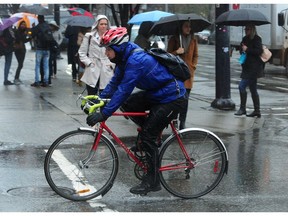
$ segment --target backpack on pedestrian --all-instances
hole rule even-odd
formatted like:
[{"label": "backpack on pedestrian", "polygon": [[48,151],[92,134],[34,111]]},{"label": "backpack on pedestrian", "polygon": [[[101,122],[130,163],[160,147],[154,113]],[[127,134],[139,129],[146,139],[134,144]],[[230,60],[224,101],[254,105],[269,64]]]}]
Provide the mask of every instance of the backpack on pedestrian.
[{"label": "backpack on pedestrian", "polygon": [[51,43],[54,39],[52,31],[49,25],[46,22],[44,25],[44,23],[40,25],[39,28],[39,34],[40,40],[42,40],[44,42]]},{"label": "backpack on pedestrian", "polygon": [[5,55],[14,51],[14,38],[10,33],[8,28],[6,29],[5,30],[1,32],[0,37],[0,56],[1,56]]},{"label": "backpack on pedestrian", "polygon": [[190,78],[191,76],[189,68],[185,62],[178,56],[171,54],[160,48],[152,48],[150,49],[137,49],[133,50],[133,52],[144,51],[152,56],[161,64],[166,67],[171,74],[178,80],[183,81],[183,82]]}]

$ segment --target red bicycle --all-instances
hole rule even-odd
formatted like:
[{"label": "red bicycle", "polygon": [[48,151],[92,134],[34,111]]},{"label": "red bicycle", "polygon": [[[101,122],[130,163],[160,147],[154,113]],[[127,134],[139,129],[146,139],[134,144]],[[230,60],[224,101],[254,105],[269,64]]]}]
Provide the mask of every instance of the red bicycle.
[{"label": "red bicycle", "polygon": [[[59,195],[67,199],[75,201],[85,201],[100,196],[104,196],[112,187],[118,171],[119,165],[119,157],[113,142],[110,137],[114,139],[118,145],[122,147],[132,161],[136,163],[134,171],[137,178],[141,179],[143,175],[147,170],[147,166],[144,152],[136,153],[130,150],[121,140],[106,124],[106,122],[102,122],[97,125],[98,129],[80,127],[78,129],[64,134],[55,140],[48,150],[46,154],[44,166],[45,176],[50,187]],[[177,130],[171,121],[170,126],[173,133],[165,139],[161,145],[159,158],[160,166],[159,170],[161,183],[166,190],[175,196],[188,199],[202,196],[213,190],[220,182],[228,169],[228,155],[225,146],[218,136],[207,130],[199,128],[189,128],[181,130]],[[106,102],[96,96],[88,96],[84,97],[80,95],[84,109],[93,112],[103,105]],[[149,113],[114,112],[113,116],[147,116]],[[96,104],[93,102],[94,98],[100,102]]]}]

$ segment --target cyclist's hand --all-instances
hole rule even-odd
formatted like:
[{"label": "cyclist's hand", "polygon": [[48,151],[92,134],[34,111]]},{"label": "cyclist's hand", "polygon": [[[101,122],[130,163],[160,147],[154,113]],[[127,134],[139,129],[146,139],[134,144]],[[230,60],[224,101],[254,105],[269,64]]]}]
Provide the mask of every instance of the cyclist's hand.
[{"label": "cyclist's hand", "polygon": [[105,121],[108,117],[104,115],[104,114],[100,112],[101,113],[94,113],[90,115],[86,118],[86,122],[89,126],[93,126],[97,123],[100,122]]}]

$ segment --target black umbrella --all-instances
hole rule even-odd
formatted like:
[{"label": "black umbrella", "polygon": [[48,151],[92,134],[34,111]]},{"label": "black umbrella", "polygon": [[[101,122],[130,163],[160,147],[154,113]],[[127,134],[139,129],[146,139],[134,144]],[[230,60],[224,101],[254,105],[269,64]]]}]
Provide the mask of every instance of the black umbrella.
[{"label": "black umbrella", "polygon": [[215,24],[219,25],[234,26],[245,26],[248,24],[253,24],[257,26],[267,24],[271,24],[268,20],[266,16],[260,12],[255,10],[249,9],[239,9],[237,10],[232,10],[225,12],[218,17],[215,22]]},{"label": "black umbrella", "polygon": [[42,15],[49,15],[53,14],[52,11],[47,8],[44,7],[40,5],[24,5],[20,7],[18,11],[20,12],[24,12],[33,14]]},{"label": "black umbrella", "polygon": [[94,25],[95,20],[93,18],[86,16],[82,15],[84,16],[72,16],[67,19],[62,23],[65,24],[72,26],[88,27],[92,27],[93,23]]},{"label": "black umbrella", "polygon": [[193,32],[199,32],[205,29],[211,25],[211,23],[204,18],[196,14],[192,13],[190,14],[177,14],[170,16],[163,17],[158,21],[154,24],[150,31],[151,34],[163,36],[164,35],[175,35],[180,33],[178,32],[181,32],[180,22],[185,21],[190,21],[191,25],[191,28]]}]

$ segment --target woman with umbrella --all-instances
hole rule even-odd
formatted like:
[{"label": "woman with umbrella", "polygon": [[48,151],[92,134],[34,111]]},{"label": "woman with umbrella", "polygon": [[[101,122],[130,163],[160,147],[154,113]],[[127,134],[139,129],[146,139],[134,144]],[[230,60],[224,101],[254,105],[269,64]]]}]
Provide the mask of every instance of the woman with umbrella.
[{"label": "woman with umbrella", "polygon": [[251,24],[245,25],[245,34],[240,45],[240,53],[246,53],[247,56],[245,62],[241,65],[242,67],[241,80],[239,84],[240,100],[240,109],[234,115],[240,116],[246,114],[246,107],[247,95],[246,88],[249,86],[250,91],[254,106],[254,111],[250,114],[245,115],[248,117],[256,117],[254,116],[261,117],[260,108],[260,103],[259,96],[257,90],[257,77],[263,76],[264,64],[261,60],[260,56],[263,51],[262,46],[262,40],[260,36],[258,36],[255,25]]},{"label": "woman with umbrella", "polygon": [[[194,76],[194,75],[198,61],[198,43],[196,38],[194,37],[193,30],[191,27],[190,21],[186,20],[188,21],[182,21],[180,25],[181,27],[181,31],[180,35],[175,35],[170,38],[168,42],[168,46],[167,51],[175,55],[179,55],[185,62],[188,66],[191,74],[191,78],[185,81],[184,83],[186,90],[186,97],[189,98],[190,93],[193,86]],[[185,125],[188,107],[188,99],[186,104],[185,109],[182,110],[179,115],[179,120],[180,122],[179,129],[184,129]],[[181,45],[180,38],[182,39],[182,43]]]},{"label": "woman with umbrella", "polygon": [[23,68],[23,64],[25,59],[26,51],[25,43],[31,40],[31,38],[28,34],[28,31],[26,22],[24,20],[20,22],[18,27],[16,31],[15,32],[15,36],[14,51],[16,58],[18,62],[18,66],[16,70],[14,81],[14,84],[18,85],[22,83],[23,82],[19,79],[21,70]]}]

